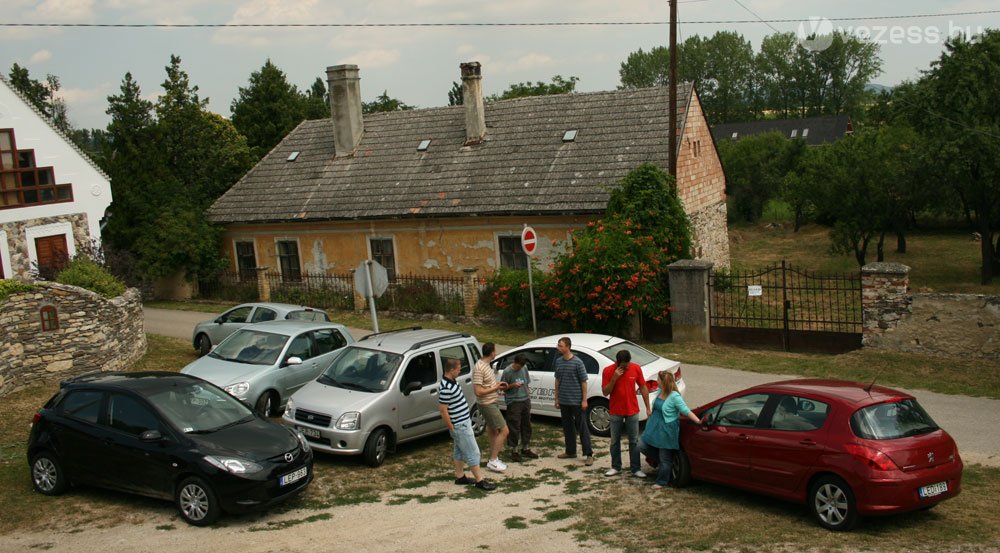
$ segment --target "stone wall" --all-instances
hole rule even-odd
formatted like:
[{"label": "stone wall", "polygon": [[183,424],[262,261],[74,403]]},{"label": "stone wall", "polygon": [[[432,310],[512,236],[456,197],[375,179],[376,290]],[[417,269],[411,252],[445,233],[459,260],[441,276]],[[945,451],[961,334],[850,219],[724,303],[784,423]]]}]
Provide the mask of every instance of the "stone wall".
[{"label": "stone wall", "polygon": [[865,346],[886,350],[970,358],[1000,360],[1000,296],[991,296],[968,294],[915,294],[909,297],[909,310],[901,314],[895,324],[876,334],[866,334],[864,340]]},{"label": "stone wall", "polygon": [[[131,367],[147,350],[140,293],[135,289],[129,289],[119,297],[107,299],[93,292],[73,286],[47,282],[34,282],[35,290],[13,294],[0,304],[0,350],[5,352],[0,361],[0,396],[54,378],[66,378],[87,372],[120,370]],[[53,306],[58,316],[58,329],[42,331],[41,309]]]},{"label": "stone wall", "polygon": [[715,205],[707,207],[695,213],[689,214],[692,234],[692,255],[697,259],[709,262],[718,268],[730,268],[730,261],[729,240],[727,222],[727,206],[724,201]]}]

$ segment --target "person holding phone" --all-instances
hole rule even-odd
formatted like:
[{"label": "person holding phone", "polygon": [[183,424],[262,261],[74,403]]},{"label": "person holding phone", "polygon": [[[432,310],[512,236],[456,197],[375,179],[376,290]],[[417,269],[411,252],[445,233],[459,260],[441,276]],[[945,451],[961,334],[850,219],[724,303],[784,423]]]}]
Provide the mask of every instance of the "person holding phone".
[{"label": "person holding phone", "polygon": [[525,459],[537,459],[538,455],[530,449],[532,431],[530,418],[531,414],[530,387],[529,389],[530,376],[527,366],[527,357],[523,354],[517,354],[512,363],[501,375],[501,381],[507,384],[504,398],[506,406],[505,414],[509,431],[507,439],[507,445],[510,450],[510,460],[519,462]]},{"label": "person holding phone", "polygon": [[609,398],[610,430],[610,445],[611,467],[604,475],[609,477],[619,475],[622,470],[621,441],[623,427],[627,432],[629,448],[629,472],[633,477],[643,478],[647,475],[641,471],[641,461],[638,447],[639,429],[639,407],[637,397],[637,388],[642,397],[647,418],[651,412],[648,390],[641,367],[637,364],[631,362],[631,355],[628,350],[622,349],[616,353],[616,363],[603,369],[602,378],[602,393]]}]

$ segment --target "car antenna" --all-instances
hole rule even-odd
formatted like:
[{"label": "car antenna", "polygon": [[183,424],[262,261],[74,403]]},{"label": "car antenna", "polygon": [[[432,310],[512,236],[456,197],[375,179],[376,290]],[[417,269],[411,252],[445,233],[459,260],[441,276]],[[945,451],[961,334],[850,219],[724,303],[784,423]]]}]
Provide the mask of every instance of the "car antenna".
[{"label": "car antenna", "polygon": [[880,375],[880,374],[882,370],[880,367],[879,371],[878,371],[870,384],[863,389],[871,396],[871,390],[874,386],[877,379]]}]

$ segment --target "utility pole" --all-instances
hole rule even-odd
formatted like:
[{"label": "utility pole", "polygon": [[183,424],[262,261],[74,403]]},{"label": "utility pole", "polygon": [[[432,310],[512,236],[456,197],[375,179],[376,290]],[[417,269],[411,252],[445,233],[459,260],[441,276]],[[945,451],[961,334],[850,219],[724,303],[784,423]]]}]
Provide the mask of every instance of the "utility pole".
[{"label": "utility pole", "polygon": [[670,14],[669,48],[670,62],[669,93],[669,136],[668,140],[669,154],[669,174],[676,178],[677,170],[677,0],[669,0]]}]

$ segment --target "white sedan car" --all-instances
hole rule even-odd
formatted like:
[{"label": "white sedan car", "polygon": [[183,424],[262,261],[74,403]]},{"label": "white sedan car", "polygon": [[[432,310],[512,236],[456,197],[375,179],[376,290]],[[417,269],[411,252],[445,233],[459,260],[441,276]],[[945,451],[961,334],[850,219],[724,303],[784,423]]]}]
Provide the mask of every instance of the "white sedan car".
[{"label": "white sedan car", "polygon": [[[613,364],[618,351],[625,349],[631,353],[632,362],[641,366],[650,394],[651,405],[658,390],[656,378],[658,372],[665,369],[673,373],[679,390],[683,394],[685,390],[679,363],[659,356],[627,340],[607,335],[579,333],[548,336],[534,340],[497,356],[492,365],[499,379],[501,372],[509,367],[518,353],[527,356],[531,381],[529,385],[532,404],[532,414],[559,417],[561,412],[555,407],[554,359],[558,356],[557,343],[562,336],[568,336],[572,343],[571,351],[583,361],[589,376],[587,421],[592,434],[606,437],[610,435],[610,421],[608,409],[608,400],[602,393],[602,369]],[[645,420],[646,416],[640,396],[640,420]]]}]

